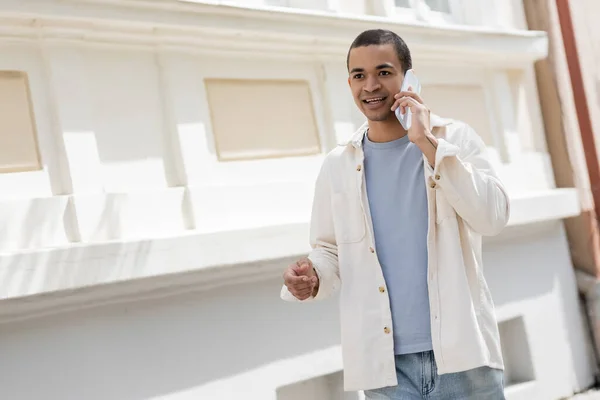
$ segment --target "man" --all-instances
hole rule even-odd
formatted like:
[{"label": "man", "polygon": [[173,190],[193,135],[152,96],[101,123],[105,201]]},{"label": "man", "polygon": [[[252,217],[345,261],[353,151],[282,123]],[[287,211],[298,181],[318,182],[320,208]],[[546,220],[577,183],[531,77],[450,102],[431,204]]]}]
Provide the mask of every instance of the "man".
[{"label": "man", "polygon": [[[410,51],[402,39],[391,31],[371,30],[359,35],[351,45],[347,60],[350,88],[356,104],[368,120],[347,145],[336,147],[326,158],[316,182],[310,234],[311,254],[285,270],[282,298],[292,301],[310,301],[328,297],[339,289],[345,390],[365,390],[367,399],[503,399],[503,367],[498,330],[492,300],[482,272],[481,236],[498,234],[508,222],[509,198],[487,159],[484,143],[467,124],[431,116],[424,100],[412,91],[398,93],[406,71],[412,67]],[[412,124],[408,131],[403,130],[393,111],[398,107],[412,110]]]}]

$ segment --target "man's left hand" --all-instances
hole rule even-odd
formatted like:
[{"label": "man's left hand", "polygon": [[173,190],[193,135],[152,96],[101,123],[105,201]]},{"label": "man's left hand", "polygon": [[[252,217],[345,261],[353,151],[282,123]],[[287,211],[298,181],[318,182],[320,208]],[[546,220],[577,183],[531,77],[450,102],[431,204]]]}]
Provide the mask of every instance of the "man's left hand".
[{"label": "man's left hand", "polygon": [[410,108],[412,115],[411,127],[408,130],[408,136],[410,141],[418,146],[427,157],[433,167],[435,160],[435,151],[437,147],[437,140],[431,131],[430,122],[430,110],[424,103],[422,99],[417,93],[412,92],[409,87],[409,91],[400,92],[394,96],[396,100],[391,108],[393,112],[400,106],[403,112]]}]

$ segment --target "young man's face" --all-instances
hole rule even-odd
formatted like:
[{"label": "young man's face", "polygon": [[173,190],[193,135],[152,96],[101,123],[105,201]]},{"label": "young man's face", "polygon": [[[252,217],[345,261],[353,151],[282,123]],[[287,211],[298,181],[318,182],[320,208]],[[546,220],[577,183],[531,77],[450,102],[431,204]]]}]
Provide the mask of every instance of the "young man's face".
[{"label": "young man's face", "polygon": [[384,121],[395,117],[394,113],[391,108],[395,100],[393,96],[399,92],[403,81],[404,73],[393,44],[384,45],[372,45],[354,48],[350,50],[349,59],[349,77],[348,81],[356,104],[363,114],[371,121]]}]

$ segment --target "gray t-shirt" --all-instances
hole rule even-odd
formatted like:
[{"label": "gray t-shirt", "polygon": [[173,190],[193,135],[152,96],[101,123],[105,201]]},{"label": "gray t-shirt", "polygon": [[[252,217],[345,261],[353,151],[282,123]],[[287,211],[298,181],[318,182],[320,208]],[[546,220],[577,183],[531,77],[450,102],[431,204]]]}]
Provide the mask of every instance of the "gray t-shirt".
[{"label": "gray t-shirt", "polygon": [[395,354],[405,354],[432,350],[427,278],[427,247],[428,217],[427,200],[422,153],[418,147],[409,141],[408,136],[386,143],[373,143],[365,136],[364,142],[366,183],[367,193],[373,223],[375,244],[390,298],[393,323],[394,344]]}]

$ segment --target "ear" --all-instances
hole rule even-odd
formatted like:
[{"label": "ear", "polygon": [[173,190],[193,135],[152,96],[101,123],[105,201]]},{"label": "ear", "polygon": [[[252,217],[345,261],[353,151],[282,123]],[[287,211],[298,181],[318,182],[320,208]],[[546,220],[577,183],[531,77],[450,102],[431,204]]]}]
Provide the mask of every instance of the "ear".
[{"label": "ear", "polygon": [[348,85],[351,86],[350,83],[350,77],[348,77]]}]

